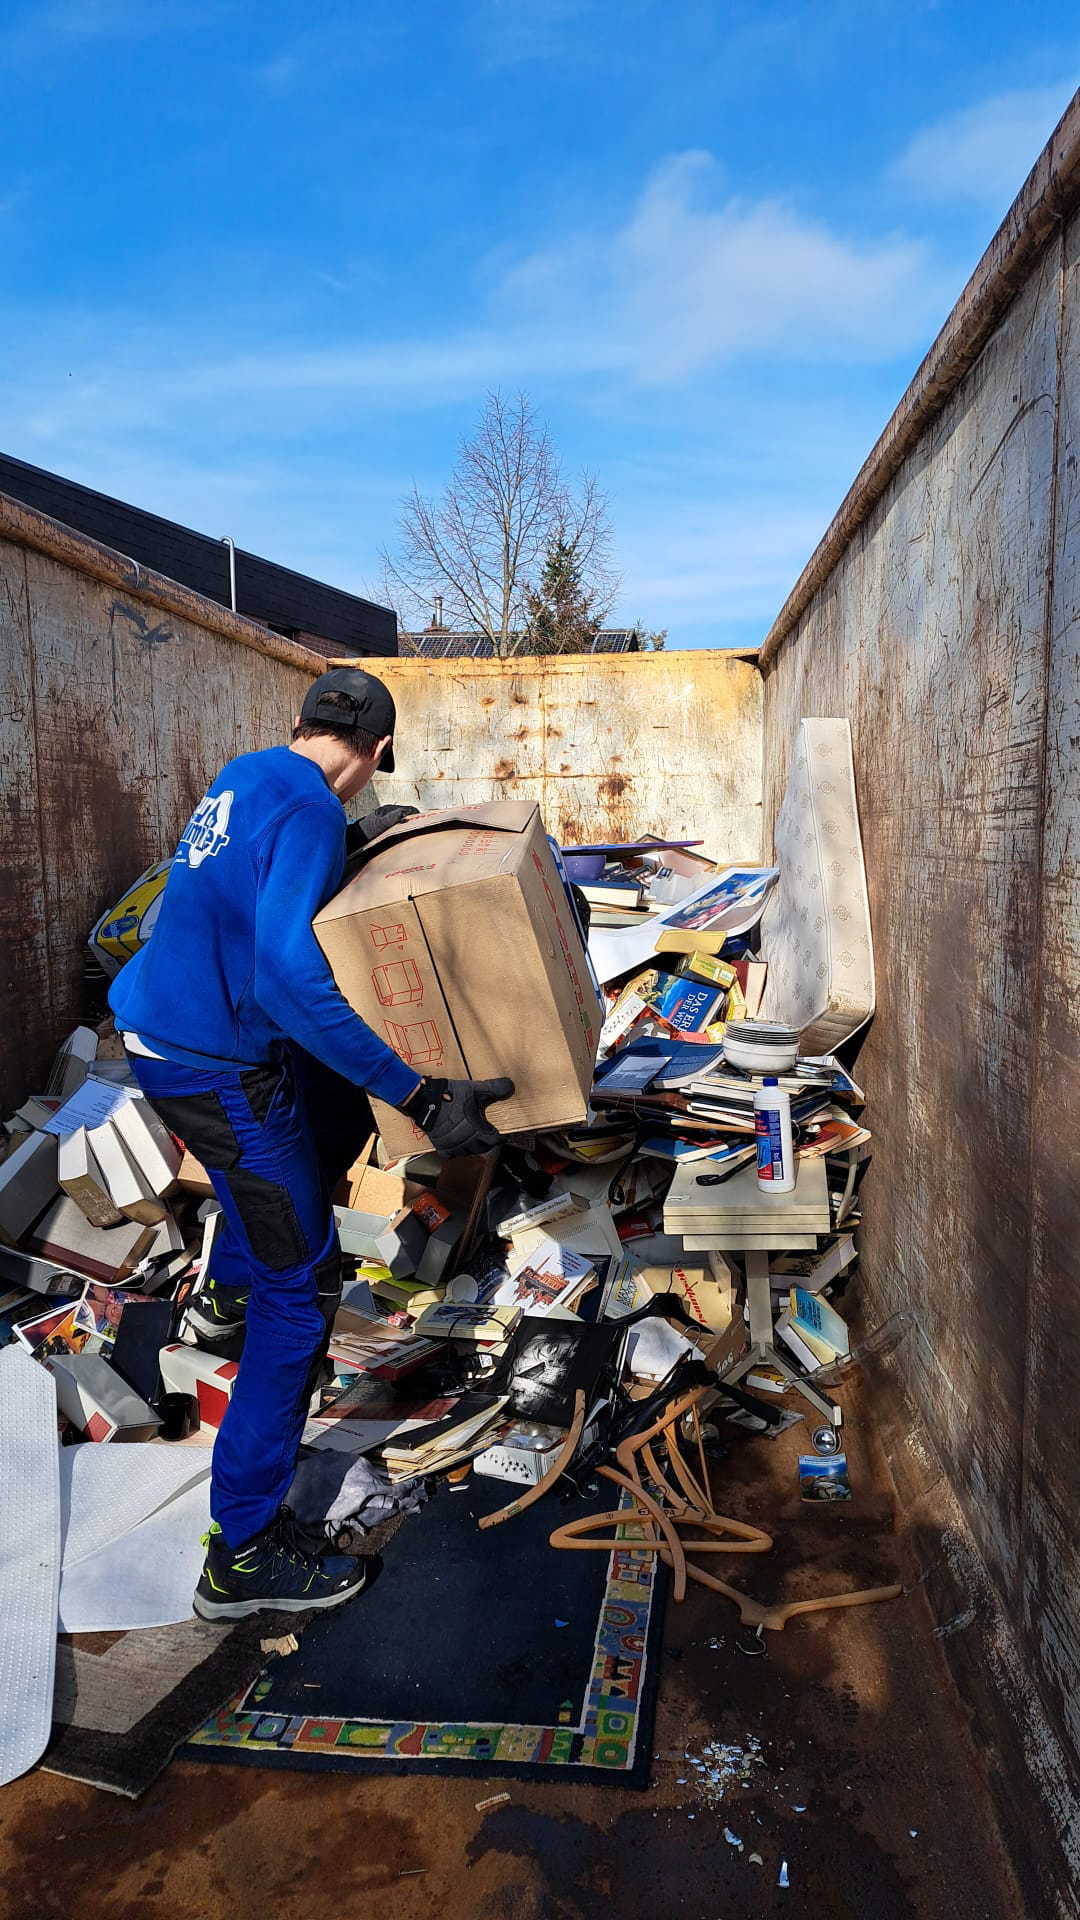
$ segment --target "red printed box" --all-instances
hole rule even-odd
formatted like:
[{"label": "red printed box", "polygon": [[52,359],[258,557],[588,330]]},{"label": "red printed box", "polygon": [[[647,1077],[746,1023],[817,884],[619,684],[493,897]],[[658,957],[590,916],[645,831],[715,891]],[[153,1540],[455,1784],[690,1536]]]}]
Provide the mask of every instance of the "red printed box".
[{"label": "red printed box", "polygon": [[373,970],[371,978],[380,1004],[389,1007],[405,1004],[422,1004],[424,988],[418,969],[412,960],[400,960]]}]

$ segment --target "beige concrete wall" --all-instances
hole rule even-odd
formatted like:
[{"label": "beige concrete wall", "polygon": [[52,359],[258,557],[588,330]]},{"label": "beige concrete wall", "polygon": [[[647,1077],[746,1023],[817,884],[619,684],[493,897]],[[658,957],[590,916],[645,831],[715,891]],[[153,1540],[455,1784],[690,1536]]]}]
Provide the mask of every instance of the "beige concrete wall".
[{"label": "beige concrete wall", "polygon": [[504,797],[527,798],[539,804],[548,829],[563,844],[632,838],[645,831],[703,840],[718,859],[758,858],[761,841],[761,682],[753,657],[716,652],[497,660],[397,661],[380,663],[379,673],[392,688],[399,709],[394,776],[379,778],[380,798],[431,807],[482,802]]},{"label": "beige concrete wall", "polygon": [[[1080,217],[1074,215],[1026,265],[965,374],[934,386],[932,356],[899,420],[921,422],[902,447],[890,428],[765,647],[766,823],[776,818],[795,725],[803,714],[843,714],[852,722],[878,973],[878,1011],[860,1058],[876,1146],[866,1185],[863,1267],[870,1321],[911,1305],[917,1326],[905,1363],[932,1436],[1023,1647],[1027,1668],[1074,1763],[1080,1754],[1080,1096],[1080,520],[1076,480],[1080,378]],[[1080,116],[1074,109],[1059,163],[1043,170],[1056,192],[1080,153]],[[965,319],[959,309],[941,344],[940,369]],[[1004,250],[1000,247],[974,297],[988,291]],[[1012,243],[1023,224],[1022,204],[1002,231]]]}]

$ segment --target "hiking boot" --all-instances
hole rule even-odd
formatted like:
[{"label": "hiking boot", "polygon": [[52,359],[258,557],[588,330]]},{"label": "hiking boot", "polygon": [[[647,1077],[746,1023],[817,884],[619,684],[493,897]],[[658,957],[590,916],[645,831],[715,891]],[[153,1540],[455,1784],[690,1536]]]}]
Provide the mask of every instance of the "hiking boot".
[{"label": "hiking boot", "polygon": [[180,1330],[180,1339],[225,1360],[238,1360],[244,1348],[246,1329],[246,1314],[250,1293],[248,1286],[241,1289],[220,1286],[212,1278],[192,1298],[183,1315]]},{"label": "hiking boot", "polygon": [[362,1590],[367,1581],[366,1563],[352,1556],[312,1550],[287,1507],[282,1507],[270,1526],[234,1552],[227,1544],[216,1522],[202,1541],[208,1553],[194,1596],[194,1609],[203,1619],[237,1620],[265,1610],[296,1613],[338,1607]]}]

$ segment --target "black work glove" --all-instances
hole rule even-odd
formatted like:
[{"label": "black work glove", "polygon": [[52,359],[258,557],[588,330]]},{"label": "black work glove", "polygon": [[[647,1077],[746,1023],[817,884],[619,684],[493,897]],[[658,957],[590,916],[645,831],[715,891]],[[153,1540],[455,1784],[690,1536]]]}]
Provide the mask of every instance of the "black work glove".
[{"label": "black work glove", "polygon": [[505,1077],[476,1080],[449,1080],[426,1077],[401,1108],[427,1136],[436,1152],[447,1157],[485,1152],[497,1145],[499,1137],[483,1111],[491,1102],[510,1098],[515,1090],[513,1081]]},{"label": "black work glove", "polygon": [[345,832],[345,847],[347,855],[352,855],[365,848],[371,840],[404,821],[418,814],[420,810],[413,806],[395,806],[391,805],[375,809],[359,820],[348,823]]}]

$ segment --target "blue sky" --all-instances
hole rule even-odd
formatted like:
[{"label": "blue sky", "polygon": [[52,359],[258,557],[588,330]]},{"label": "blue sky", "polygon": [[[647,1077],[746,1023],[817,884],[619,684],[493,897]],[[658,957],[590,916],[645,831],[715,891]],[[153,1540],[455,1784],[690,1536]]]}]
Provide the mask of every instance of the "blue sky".
[{"label": "blue sky", "polygon": [[721,4],[719,0],[326,0],[304,7],[267,0],[4,0],[0,23],[0,448],[359,592],[373,587],[407,487],[438,491],[490,388],[526,389],[569,466],[594,469],[610,497],[623,620],[668,627],[672,646],[758,643],[1080,80],[1080,31],[1074,6],[815,0],[815,4]]}]

